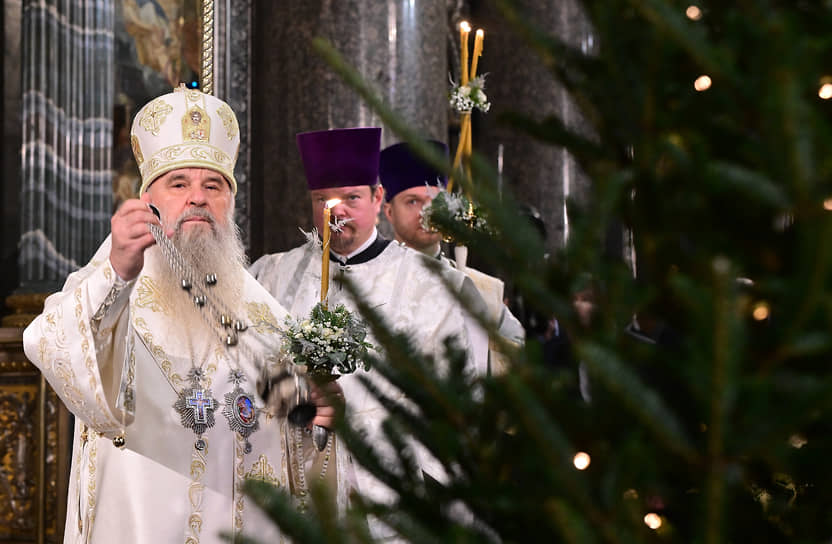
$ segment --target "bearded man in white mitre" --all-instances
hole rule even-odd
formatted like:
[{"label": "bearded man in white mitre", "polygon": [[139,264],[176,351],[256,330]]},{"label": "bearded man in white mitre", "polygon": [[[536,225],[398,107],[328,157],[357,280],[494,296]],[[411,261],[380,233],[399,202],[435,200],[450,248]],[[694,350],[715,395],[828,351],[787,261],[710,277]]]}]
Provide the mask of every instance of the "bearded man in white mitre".
[{"label": "bearded man in white mitre", "polygon": [[[47,298],[43,312],[24,332],[25,351],[76,418],[76,425],[64,542],[206,543],[225,542],[219,535],[245,533],[280,542],[278,530],[240,491],[245,478],[256,478],[289,490],[286,419],[269,413],[256,392],[258,375],[280,362],[280,326],[287,313],[247,271],[243,247],[233,217],[237,185],[233,171],[240,140],[237,119],[227,104],[215,97],[181,87],[146,104],[135,117],[131,131],[133,151],[141,172],[140,198],[125,201],[111,219],[111,233],[88,264],[68,277],[62,291]],[[328,396],[314,389],[312,399],[318,410],[312,423],[331,428],[335,413]]]}]

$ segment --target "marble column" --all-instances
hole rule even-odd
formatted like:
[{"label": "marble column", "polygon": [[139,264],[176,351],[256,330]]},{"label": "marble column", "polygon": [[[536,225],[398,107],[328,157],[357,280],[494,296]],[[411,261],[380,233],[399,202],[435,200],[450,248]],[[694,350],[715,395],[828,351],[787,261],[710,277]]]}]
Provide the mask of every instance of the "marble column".
[{"label": "marble column", "polygon": [[[500,149],[502,153],[504,187],[512,192],[520,202],[536,207],[546,222],[548,252],[563,246],[568,236],[569,223],[565,208],[565,198],[580,197],[586,193],[588,180],[569,153],[562,148],[542,144],[512,128],[498,125],[496,119],[502,111],[520,112],[538,120],[551,116],[560,117],[570,127],[586,135],[590,128],[566,92],[554,79],[535,52],[513,31],[506,25],[488,2],[471,12],[471,20],[475,27],[485,29],[485,45],[478,72],[487,73],[486,92],[493,107],[487,115],[474,114],[474,149],[491,158],[496,166]],[[592,29],[577,0],[518,0],[515,4],[536,26],[588,54],[595,48]]]},{"label": "marble column", "polygon": [[25,0],[23,4],[22,31],[22,142],[21,227],[19,265],[21,290],[45,292],[59,288],[68,274],[86,263],[108,233],[112,204],[112,169],[111,165],[113,93],[113,43],[114,5],[112,0],[69,1],[54,5],[33,0]]},{"label": "marble column", "polygon": [[[447,139],[447,94],[446,13],[445,0],[310,0],[306,2],[276,2],[261,0],[255,4],[254,57],[255,64],[252,101],[252,225],[263,226],[261,231],[252,233],[252,256],[291,248],[303,240],[298,228],[311,229],[311,214],[302,167],[295,142],[295,134],[306,131],[361,126],[381,126],[380,119],[332,71],[312,50],[310,40],[317,36],[327,39],[400,115],[428,138]],[[382,147],[397,142],[394,134],[385,129],[382,135]]]}]

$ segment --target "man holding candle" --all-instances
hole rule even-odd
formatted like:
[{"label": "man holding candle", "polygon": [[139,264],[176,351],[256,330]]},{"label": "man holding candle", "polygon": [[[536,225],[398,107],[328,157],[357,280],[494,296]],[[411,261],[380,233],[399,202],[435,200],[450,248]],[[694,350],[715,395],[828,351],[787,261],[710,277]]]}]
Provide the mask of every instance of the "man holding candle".
[{"label": "man holding candle", "polygon": [[[381,128],[351,128],[303,133],[296,137],[305,171],[317,232],[325,232],[324,212],[327,201],[340,200],[330,210],[332,221],[339,225],[331,231],[329,255],[323,254],[319,244],[314,241],[284,253],[266,255],[253,264],[250,270],[290,313],[297,316],[307,315],[320,298],[322,259],[331,259],[328,301],[330,308],[340,303],[355,311],[355,303],[337,280],[349,276],[363,300],[379,311],[396,330],[407,332],[424,352],[443,360],[445,338],[454,335],[470,354],[470,373],[484,372],[487,355],[487,336],[467,319],[462,309],[427,265],[425,256],[381,237],[376,228],[376,220],[383,202],[383,188],[377,183]],[[362,429],[369,440],[391,464],[395,462],[396,454],[383,436],[380,426],[387,413],[365,389],[355,373],[339,378],[346,402],[346,413],[352,424]],[[378,500],[390,500],[394,493],[357,466],[352,466],[348,453],[337,447],[339,491],[345,486],[353,486],[362,494]],[[447,266],[443,273],[460,292],[483,305],[471,280]],[[442,467],[426,453],[416,448],[417,457],[424,472],[439,480],[443,479]],[[392,398],[403,398],[371,370],[366,377]],[[381,522],[369,520],[375,537],[389,536]],[[356,476],[349,482],[346,475],[353,471]]]},{"label": "man holding candle", "polygon": [[[441,233],[424,229],[420,211],[447,185],[447,177],[417,157],[405,142],[386,147],[380,154],[379,178],[385,192],[384,214],[393,228],[396,241],[423,253],[446,261],[450,266],[454,264],[441,255]],[[501,280],[466,266],[460,269],[472,280],[486,304],[488,316],[503,339],[517,346],[524,342],[525,332],[521,323],[509,310],[503,300],[504,285]],[[489,371],[499,373],[505,369],[505,356],[500,350],[496,341],[489,342]],[[436,147],[443,155],[448,156],[448,146],[441,142],[430,140],[429,144]]]}]

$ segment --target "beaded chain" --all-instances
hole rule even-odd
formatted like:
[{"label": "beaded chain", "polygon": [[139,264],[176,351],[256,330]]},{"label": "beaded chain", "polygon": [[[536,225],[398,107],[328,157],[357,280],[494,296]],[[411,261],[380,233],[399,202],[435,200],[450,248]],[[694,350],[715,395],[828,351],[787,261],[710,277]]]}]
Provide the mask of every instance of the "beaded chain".
[{"label": "beaded chain", "polygon": [[[227,334],[219,333],[222,341],[228,346],[236,346],[238,341],[237,333],[244,331],[247,327],[243,322],[233,317],[231,312],[221,299],[213,295],[211,291],[203,288],[186,265],[184,259],[160,226],[152,223],[148,227],[175,275],[180,278],[180,285],[182,289],[193,294],[192,301],[200,308],[207,308],[215,319],[210,324],[218,323],[225,328],[234,328]],[[207,274],[204,279],[205,285],[212,286],[218,282],[215,274]]]},{"label": "beaded chain", "polygon": [[[296,450],[292,466],[294,474],[294,480],[296,484],[296,494],[298,498],[298,510],[305,513],[307,509],[307,501],[308,489],[306,483],[305,469],[303,466],[303,436],[304,430],[299,427],[295,427],[294,431],[295,450]],[[318,477],[321,482],[325,479],[332,451],[333,443],[333,434],[329,433],[326,447],[323,453],[324,456],[320,473]]]}]

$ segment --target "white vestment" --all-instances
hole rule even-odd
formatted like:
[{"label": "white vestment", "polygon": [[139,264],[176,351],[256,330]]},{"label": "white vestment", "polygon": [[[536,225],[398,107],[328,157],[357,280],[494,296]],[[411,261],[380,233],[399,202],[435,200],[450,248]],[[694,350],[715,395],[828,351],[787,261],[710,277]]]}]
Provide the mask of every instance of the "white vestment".
[{"label": "white vestment", "polygon": [[[145,268],[135,281],[121,282],[108,261],[111,241],[108,237],[89,264],[69,276],[62,291],[47,298],[44,311],[24,332],[25,351],[76,418],[76,425],[64,542],[125,543],[220,543],[220,531],[252,534],[272,543],[282,541],[277,529],[238,488],[246,477],[258,478],[286,489],[287,471],[285,421],[259,413],[259,429],[248,437],[253,451],[244,453],[245,440],[231,428],[223,410],[234,385],[228,381],[230,369],[239,369],[247,377],[240,387],[262,406],[255,389],[261,366],[272,361],[282,341],[278,330],[287,312],[241,267],[240,296],[237,315],[249,328],[239,334],[240,345],[226,349],[217,335],[190,337],[186,326],[170,317],[172,300],[161,299],[150,263],[159,253],[145,252]],[[180,413],[174,409],[178,391],[185,389],[192,363],[203,368],[217,403],[214,426],[202,435],[208,446],[199,452],[194,431],[183,426]],[[127,389],[132,390],[135,403],[133,412],[121,410]],[[112,438],[123,434],[126,444],[123,450],[115,447]],[[185,293],[179,303],[191,302]]]},{"label": "white vestment", "polygon": [[[504,302],[504,282],[498,278],[489,275],[469,267],[464,263],[458,263],[450,260],[443,256],[442,260],[450,266],[456,267],[472,280],[483,300],[486,307],[486,315],[495,328],[498,336],[511,347],[518,348],[525,343],[525,330],[517,318],[513,315]],[[508,366],[508,356],[495,339],[489,339],[488,371],[489,375],[501,375],[506,373]]]},{"label": "white vestment", "polygon": [[[409,333],[418,347],[425,353],[435,356],[439,362],[444,359],[444,338],[455,335],[469,354],[469,374],[483,375],[487,364],[488,339],[484,331],[467,319],[459,303],[450,295],[440,279],[425,263],[431,258],[392,241],[379,255],[364,263],[342,266],[333,259],[328,294],[329,308],[342,304],[356,312],[352,298],[338,281],[342,275],[349,277],[359,290],[361,299],[382,314],[386,323],[397,331]],[[318,244],[311,242],[287,252],[263,256],[251,266],[250,271],[293,316],[306,317],[320,298],[322,253]],[[362,373],[391,398],[407,402],[400,393],[373,372],[358,371],[354,374],[342,376],[338,381],[344,392],[347,416],[353,426],[364,431],[369,442],[394,467],[396,455],[383,437],[381,425],[386,416],[385,410],[360,383],[357,374]],[[377,500],[393,500],[392,492],[359,466],[354,466],[348,453],[341,447],[336,454],[340,493],[343,485],[354,485],[361,494]],[[457,271],[443,264],[441,273],[456,289],[484,305],[470,280]],[[423,471],[439,481],[445,481],[444,471],[439,463],[419,447],[414,447],[417,458]],[[374,520],[369,520],[371,530],[376,538],[389,536],[386,530]],[[349,475],[351,482],[344,481]]]}]

